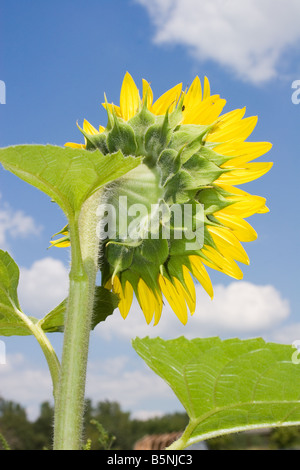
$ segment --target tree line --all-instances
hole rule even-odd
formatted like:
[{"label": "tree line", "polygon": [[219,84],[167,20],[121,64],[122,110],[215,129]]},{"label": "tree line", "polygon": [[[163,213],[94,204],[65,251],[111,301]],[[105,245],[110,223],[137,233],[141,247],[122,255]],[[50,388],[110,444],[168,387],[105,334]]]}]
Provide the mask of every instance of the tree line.
[{"label": "tree line", "polygon": [[[170,433],[176,431],[183,431],[189,421],[186,413],[177,412],[144,420],[139,420],[132,417],[130,412],[123,411],[119,403],[107,401],[98,402],[94,405],[91,400],[86,400],[84,424],[84,442],[83,449],[90,450],[132,450],[138,440],[147,435]],[[40,405],[39,415],[35,421],[30,421],[27,416],[25,408],[20,404],[0,398],[0,450],[50,450],[52,446],[54,409],[49,402],[45,402]],[[300,449],[300,427],[294,426],[292,427],[274,429],[267,433],[240,433],[211,439],[206,442],[208,450],[280,449],[289,448]]]},{"label": "tree line", "polygon": [[[109,449],[114,450],[129,450],[133,449],[135,442],[146,435],[166,433],[176,431],[183,431],[188,422],[187,414],[183,413],[175,413],[149,419],[145,421],[132,418],[130,412],[123,411],[119,403],[107,401],[99,402],[94,405],[91,400],[86,400],[84,423],[84,445],[86,449],[97,450]],[[53,427],[54,409],[48,401],[41,404],[38,418],[34,422],[28,419],[25,408],[17,403],[0,398],[0,450],[8,447],[12,450],[40,450],[52,448]]]}]

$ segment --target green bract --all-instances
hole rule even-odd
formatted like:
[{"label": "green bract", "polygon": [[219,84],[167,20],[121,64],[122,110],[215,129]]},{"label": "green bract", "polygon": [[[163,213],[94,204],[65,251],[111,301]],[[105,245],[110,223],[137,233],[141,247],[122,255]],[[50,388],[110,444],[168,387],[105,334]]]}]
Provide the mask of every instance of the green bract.
[{"label": "green bract", "polygon": [[[225,190],[212,186],[217,177],[228,171],[220,166],[231,158],[219,155],[206,142],[206,136],[213,126],[190,125],[182,124],[182,98],[173,111],[162,116],[157,116],[149,110],[144,102],[137,114],[126,122],[107,107],[108,123],[104,131],[97,134],[91,134],[80,128],[86,140],[86,150],[99,149],[105,155],[120,151],[125,156],[142,157],[142,163],[118,180],[106,186],[102,198],[102,203],[115,209],[114,219],[115,225],[114,235],[102,240],[101,257],[100,262],[103,285],[107,285],[118,276],[123,292],[129,282],[140,301],[139,282],[143,280],[155,297],[160,298],[159,274],[171,280],[174,274],[187,289],[182,269],[174,271],[173,267],[180,261],[191,269],[188,254],[203,256],[201,249],[204,243],[216,248],[215,244],[207,229],[208,225],[220,226],[220,222],[207,219],[211,209],[204,191],[209,188],[208,198],[222,201],[217,208],[223,208],[233,204],[224,198]],[[188,204],[191,211],[190,229],[184,225],[186,221],[184,214]],[[142,205],[147,215],[140,215],[137,222],[137,212]],[[174,215],[175,206],[180,209],[180,218]],[[134,225],[134,240],[129,229]],[[197,239],[197,229],[203,230]],[[125,316],[129,312],[125,310],[120,312]],[[162,232],[167,226],[169,231]]]}]

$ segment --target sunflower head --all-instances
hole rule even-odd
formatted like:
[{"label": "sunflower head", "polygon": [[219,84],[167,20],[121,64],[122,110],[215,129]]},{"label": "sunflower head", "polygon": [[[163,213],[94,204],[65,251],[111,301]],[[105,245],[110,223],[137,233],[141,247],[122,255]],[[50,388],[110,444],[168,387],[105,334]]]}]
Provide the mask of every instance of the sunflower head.
[{"label": "sunflower head", "polygon": [[[108,118],[106,127],[100,126],[98,130],[85,120],[81,130],[85,140],[84,144],[66,143],[71,147],[81,147],[92,151],[98,149],[104,154],[110,154],[120,151],[125,155],[144,157],[141,165],[105,188],[101,203],[100,265],[103,285],[120,296],[119,308],[123,317],[127,317],[135,293],[147,322],[157,324],[161,315],[164,296],[182,323],[186,324],[189,310],[193,315],[196,301],[194,279],[198,280],[209,295],[213,297],[213,290],[205,265],[237,279],[242,279],[242,272],[237,262],[248,264],[249,260],[241,242],[256,240],[256,233],[245,219],[255,213],[267,212],[264,198],[252,195],[234,186],[259,178],[271,168],[271,163],[252,163],[255,159],[268,151],[272,146],[266,142],[246,142],[256,124],[257,117],[244,118],[245,108],[221,114],[225,101],[218,95],[211,95],[209,82],[205,77],[203,90],[198,76],[184,93],[180,83],[153,102],[153,93],[149,83],[143,80],[143,90],[141,95],[131,76],[126,72],[121,90],[119,106],[103,102]],[[67,234],[64,227],[63,238],[52,243],[65,245]]]}]

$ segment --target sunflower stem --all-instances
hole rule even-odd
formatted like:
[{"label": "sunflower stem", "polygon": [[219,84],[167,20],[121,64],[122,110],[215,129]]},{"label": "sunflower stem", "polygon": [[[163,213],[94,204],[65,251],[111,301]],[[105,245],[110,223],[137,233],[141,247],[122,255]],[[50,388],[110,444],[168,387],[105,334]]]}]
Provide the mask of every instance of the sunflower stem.
[{"label": "sunflower stem", "polygon": [[71,245],[71,263],[68,305],[66,314],[64,340],[61,367],[61,375],[55,403],[54,438],[54,450],[80,450],[82,446],[82,428],[84,408],[85,387],[91,322],[93,311],[96,277],[98,262],[98,248],[99,244],[96,234],[96,211],[100,193],[96,193],[86,201],[79,215],[69,218],[69,226]]},{"label": "sunflower stem", "polygon": [[184,432],[179,439],[175,441],[169,446],[164,450],[184,450],[188,445],[189,438],[197,423],[197,421],[195,421],[195,423],[192,419],[187,426]]}]

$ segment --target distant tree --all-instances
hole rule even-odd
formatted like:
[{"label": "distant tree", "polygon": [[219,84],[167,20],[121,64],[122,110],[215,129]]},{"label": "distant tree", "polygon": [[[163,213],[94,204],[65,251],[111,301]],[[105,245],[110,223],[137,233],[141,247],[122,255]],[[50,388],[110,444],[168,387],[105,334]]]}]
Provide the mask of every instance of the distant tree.
[{"label": "distant tree", "polygon": [[92,440],[92,448],[104,449],[107,444],[99,442],[99,428],[96,423],[101,423],[101,426],[107,434],[107,442],[111,443],[111,449],[119,449],[126,450],[132,448],[131,425],[130,413],[122,411],[120,405],[116,402],[103,401],[105,402],[100,402],[91,410],[89,407],[88,412],[91,418],[86,426],[86,436]]},{"label": "distant tree", "polygon": [[146,434],[158,434],[169,433],[177,431],[184,431],[184,430],[188,423],[188,417],[186,413],[176,412],[172,414],[167,414],[160,417],[151,418],[145,421],[137,421],[136,424],[140,426]]},{"label": "distant tree", "polygon": [[271,433],[270,439],[272,446],[278,449],[295,448],[300,449],[300,426],[289,426],[287,427],[283,427],[274,429]]},{"label": "distant tree", "polygon": [[[83,448],[95,450],[109,449],[116,450],[132,450],[136,442],[147,435],[160,434],[183,431],[188,423],[187,413],[172,413],[146,420],[132,419],[129,411],[123,411],[119,403],[106,400],[93,405],[92,400],[86,400],[85,409],[85,431]],[[33,422],[28,420],[25,409],[20,405],[11,401],[7,401],[0,397],[0,450],[6,448],[7,444],[13,450],[39,450],[52,448],[53,416],[53,408],[47,401],[41,404],[39,417]],[[270,444],[275,448],[284,448],[295,447],[300,448],[300,427],[290,427],[288,428],[279,428],[271,432],[271,436],[255,435],[247,433],[241,433],[207,440],[208,449],[232,449],[267,448]]]},{"label": "distant tree", "polygon": [[32,428],[32,424],[28,421],[25,409],[22,406],[11,401],[7,401],[0,397],[0,431],[12,450],[29,450],[33,448],[34,437],[34,433]]},{"label": "distant tree", "polygon": [[34,444],[35,450],[52,449],[53,439],[53,428],[54,410],[52,406],[47,402],[43,402],[40,407],[40,414],[36,421],[32,424],[34,435]]},{"label": "distant tree", "polygon": [[[184,430],[188,422],[188,416],[184,413],[178,413],[170,414],[144,421],[131,418],[130,413],[122,410],[119,403],[106,401],[100,402],[94,407],[89,399],[86,403],[85,422],[85,436],[87,441],[90,440],[92,449],[103,449],[108,447],[114,450],[129,450],[133,449],[135,442],[144,436],[150,434],[158,434]],[[99,423],[101,423],[101,427],[99,429]]]}]

